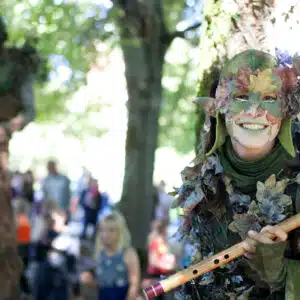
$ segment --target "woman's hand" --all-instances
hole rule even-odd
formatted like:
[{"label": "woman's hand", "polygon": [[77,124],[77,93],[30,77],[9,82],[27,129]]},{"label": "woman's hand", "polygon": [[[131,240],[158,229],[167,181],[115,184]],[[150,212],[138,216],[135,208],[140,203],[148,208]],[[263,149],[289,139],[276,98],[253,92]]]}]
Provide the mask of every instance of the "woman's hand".
[{"label": "woman's hand", "polygon": [[269,225],[265,227],[260,232],[264,232],[269,234],[261,235],[254,231],[249,231],[248,233],[248,237],[243,243],[243,247],[247,253],[245,255],[246,257],[251,259],[254,254],[255,254],[256,250],[256,245],[260,243],[265,244],[273,244],[278,242],[282,242],[286,241],[288,236],[286,232],[279,227],[275,226],[269,226]]}]

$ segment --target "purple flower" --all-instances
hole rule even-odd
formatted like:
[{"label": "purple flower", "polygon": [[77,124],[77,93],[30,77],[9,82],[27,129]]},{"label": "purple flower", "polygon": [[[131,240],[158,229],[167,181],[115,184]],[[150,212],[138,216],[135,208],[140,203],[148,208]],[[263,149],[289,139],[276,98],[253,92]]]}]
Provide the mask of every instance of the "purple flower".
[{"label": "purple flower", "polygon": [[293,63],[293,59],[291,55],[286,51],[284,51],[284,52],[277,48],[275,48],[276,57],[277,57],[279,64],[279,66],[291,66]]}]

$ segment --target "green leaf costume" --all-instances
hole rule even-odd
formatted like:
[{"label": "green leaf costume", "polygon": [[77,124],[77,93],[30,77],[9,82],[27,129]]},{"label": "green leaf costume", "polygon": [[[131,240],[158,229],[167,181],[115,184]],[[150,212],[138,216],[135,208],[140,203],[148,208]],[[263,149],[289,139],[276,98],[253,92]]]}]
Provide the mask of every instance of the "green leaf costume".
[{"label": "green leaf costume", "polygon": [[[292,132],[296,132],[300,126],[297,121],[291,121],[300,111],[300,101],[299,74],[294,66],[281,65],[279,60],[263,51],[249,50],[237,55],[227,62],[222,71],[215,99],[213,99],[216,121],[211,117],[211,126],[209,130],[214,139],[206,153],[199,153],[200,161],[196,159],[194,166],[185,168],[182,173],[183,183],[179,189],[175,204],[183,209],[184,215],[178,239],[189,244],[192,248],[189,264],[195,263],[229,247],[245,238],[249,230],[259,231],[263,226],[276,224],[299,211],[300,206],[299,177],[298,173],[300,164],[294,148]],[[261,300],[293,300],[300,299],[300,284],[298,283],[300,276],[300,231],[295,229],[286,243],[278,243],[270,245],[258,244],[255,258],[251,260],[242,257],[198,278],[195,285],[187,284],[176,292],[176,299],[197,299],[192,291],[196,287],[202,300],[250,299]],[[248,161],[238,157],[233,148],[231,140],[226,131],[224,117],[250,109],[253,105],[275,116],[280,116],[283,121],[273,149],[269,154],[257,160]],[[207,97],[196,101],[206,105],[209,101]],[[210,113],[213,105],[209,105]]]}]

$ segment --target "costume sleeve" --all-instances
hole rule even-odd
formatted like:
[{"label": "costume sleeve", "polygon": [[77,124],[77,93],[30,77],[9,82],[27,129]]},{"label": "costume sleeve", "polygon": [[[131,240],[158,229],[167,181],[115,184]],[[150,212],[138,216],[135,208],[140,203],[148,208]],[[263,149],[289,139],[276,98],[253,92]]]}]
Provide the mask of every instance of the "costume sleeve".
[{"label": "costume sleeve", "polygon": [[254,258],[249,261],[250,266],[255,270],[256,270],[261,277],[270,287],[272,291],[280,290],[285,287],[286,283],[287,275],[287,266],[288,268],[287,259],[283,256],[286,248],[286,243],[280,242],[273,244],[258,244],[256,248],[256,254]]},{"label": "costume sleeve", "polygon": [[286,294],[285,298],[291,300],[296,300],[299,298],[300,292],[300,286],[299,282],[300,274],[300,261],[296,260],[288,260],[287,263],[287,273],[286,290]]},{"label": "costume sleeve", "polygon": [[34,120],[36,116],[36,113],[34,99],[34,93],[33,88],[34,80],[34,76],[31,75],[25,80],[21,87],[21,89],[20,93],[22,102],[23,110],[22,112],[25,118],[23,127],[24,127],[30,122]]}]

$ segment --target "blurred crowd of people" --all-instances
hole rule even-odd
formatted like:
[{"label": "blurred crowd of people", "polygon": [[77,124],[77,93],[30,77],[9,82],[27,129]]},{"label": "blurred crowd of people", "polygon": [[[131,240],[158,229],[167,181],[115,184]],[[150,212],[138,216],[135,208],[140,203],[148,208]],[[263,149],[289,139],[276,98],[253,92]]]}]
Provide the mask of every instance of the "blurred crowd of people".
[{"label": "blurred crowd of people", "polygon": [[106,300],[135,300],[141,298],[141,288],[151,284],[174,271],[182,255],[180,251],[172,251],[170,244],[171,219],[169,215],[172,199],[165,191],[166,184],[162,181],[157,188],[157,201],[151,228],[145,248],[147,255],[146,270],[141,270],[141,262],[136,250],[132,247],[130,234],[123,216],[112,207],[108,194],[99,189],[97,180],[86,170],[78,180],[75,188],[71,189],[71,180],[59,171],[55,161],[49,161],[47,165],[48,175],[37,185],[33,174],[30,170],[24,173],[17,172],[11,173],[11,184],[19,254],[23,261],[24,271],[20,279],[20,290],[16,299],[51,300],[91,299]]}]

